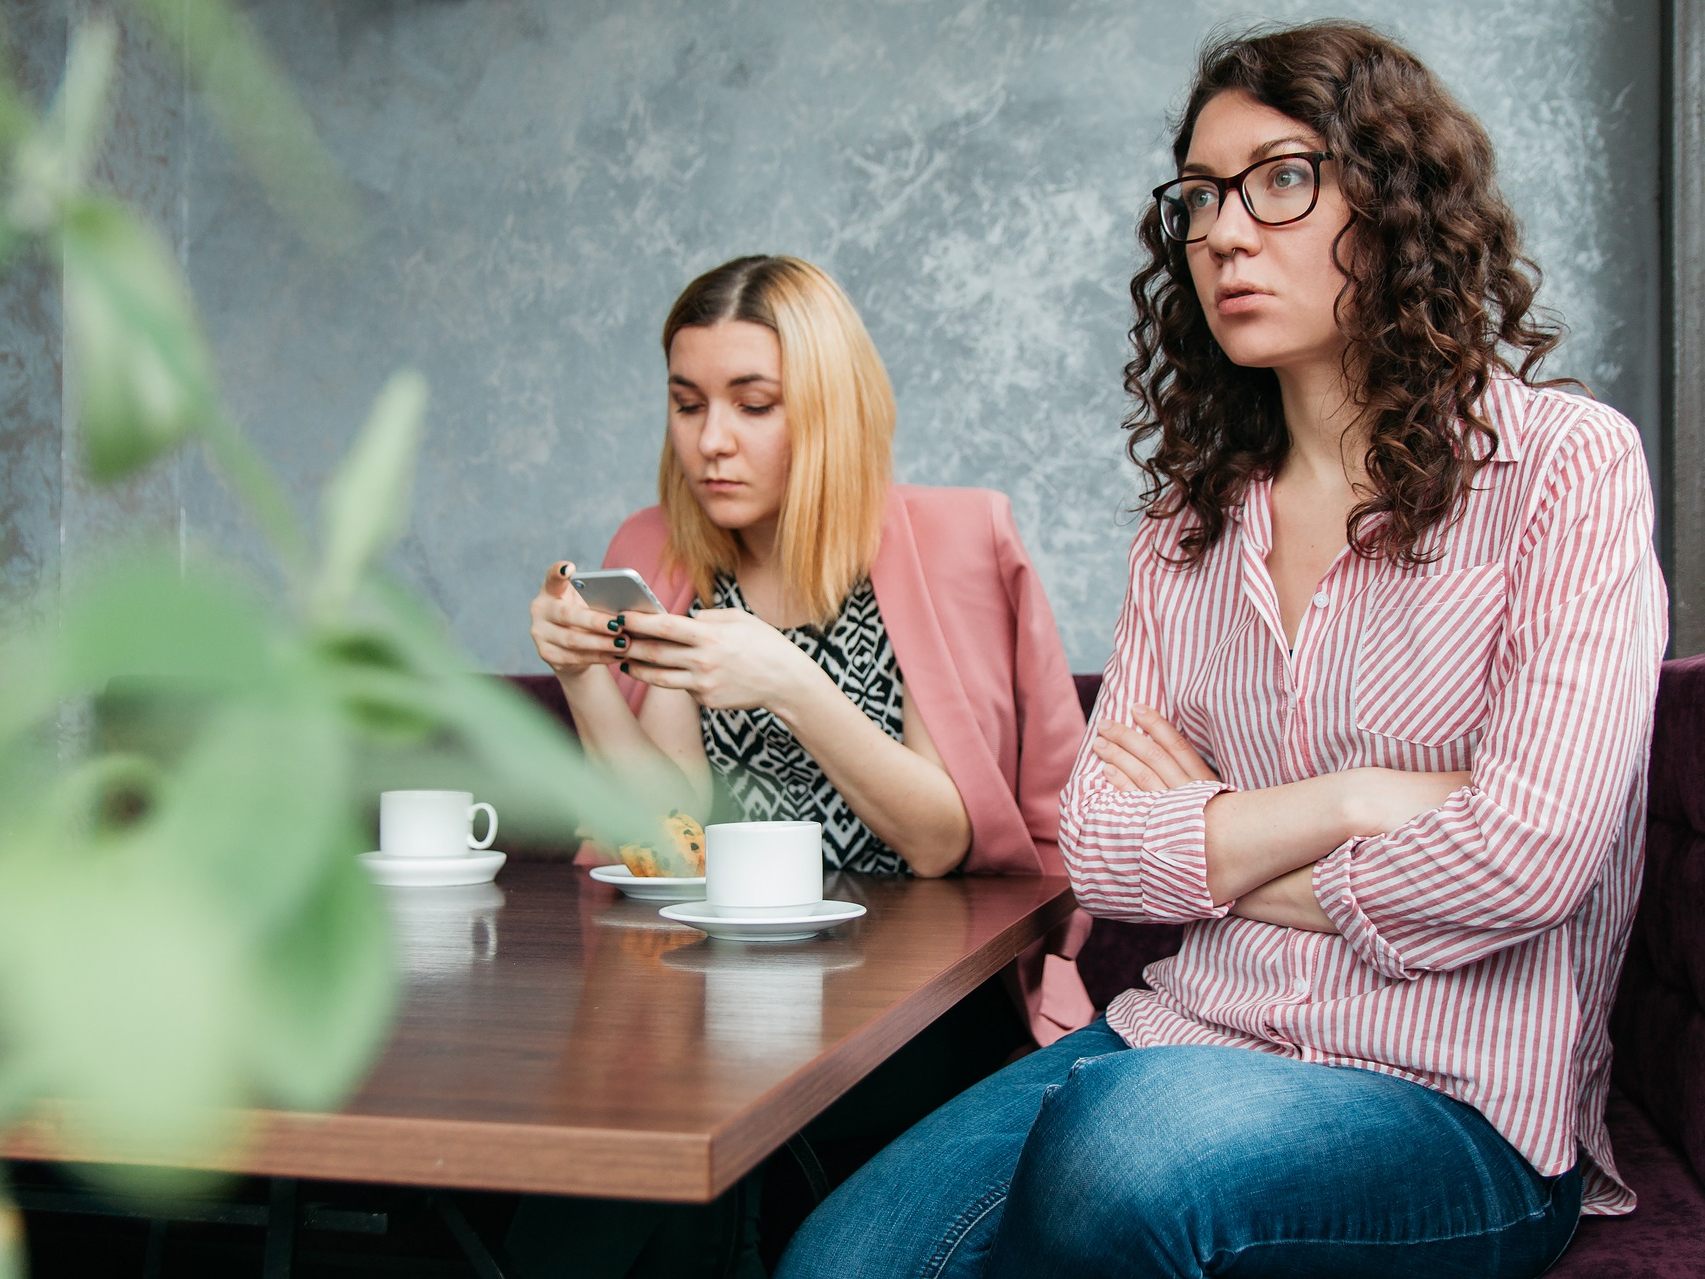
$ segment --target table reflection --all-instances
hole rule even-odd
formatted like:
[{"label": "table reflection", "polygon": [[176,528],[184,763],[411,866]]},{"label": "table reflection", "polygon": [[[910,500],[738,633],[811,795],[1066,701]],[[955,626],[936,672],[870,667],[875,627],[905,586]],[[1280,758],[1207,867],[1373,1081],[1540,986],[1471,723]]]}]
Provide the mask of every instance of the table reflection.
[{"label": "table reflection", "polygon": [[828,974],[856,969],[863,964],[863,955],[849,942],[830,939],[782,943],[742,943],[705,938],[665,954],[663,962],[672,968],[703,974],[704,1026],[705,1038],[721,1052],[735,1058],[776,1053],[778,1043],[813,1048],[821,1040]]},{"label": "table reflection", "polygon": [[435,981],[465,977],[476,964],[490,964],[499,951],[500,916],[506,901],[505,893],[493,883],[466,886],[419,888],[393,888],[381,889],[390,918],[401,971],[409,981]]}]

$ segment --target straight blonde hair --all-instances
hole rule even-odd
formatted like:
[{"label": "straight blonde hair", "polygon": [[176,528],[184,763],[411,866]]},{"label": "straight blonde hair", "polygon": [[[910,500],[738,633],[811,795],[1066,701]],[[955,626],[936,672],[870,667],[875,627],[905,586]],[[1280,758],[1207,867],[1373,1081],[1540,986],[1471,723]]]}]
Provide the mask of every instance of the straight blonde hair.
[{"label": "straight blonde hair", "polygon": [[[896,411],[889,377],[862,321],[844,291],[822,270],[798,258],[753,255],[727,262],[691,282],[672,306],[661,336],[666,359],[679,330],[736,320],[763,325],[776,333],[780,347],[782,392],[792,455],[778,522],[778,544],[782,577],[793,602],[820,626],[832,622],[847,595],[869,572],[878,550],[892,468],[892,442]],[[713,600],[717,572],[734,573],[739,559],[736,538],[710,521],[694,494],[666,430],[659,468],[659,496],[668,526],[667,560],[687,573],[701,602]]]}]

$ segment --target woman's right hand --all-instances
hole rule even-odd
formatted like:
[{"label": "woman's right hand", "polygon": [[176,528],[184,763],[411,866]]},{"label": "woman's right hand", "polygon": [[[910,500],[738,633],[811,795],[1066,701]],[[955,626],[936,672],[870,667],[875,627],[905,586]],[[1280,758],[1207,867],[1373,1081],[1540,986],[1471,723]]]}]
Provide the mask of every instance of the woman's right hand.
[{"label": "woman's right hand", "polygon": [[627,639],[613,628],[614,615],[591,609],[569,582],[576,565],[565,561],[552,565],[540,590],[531,603],[531,637],[541,658],[562,679],[578,679],[596,667],[607,666],[622,659]]}]

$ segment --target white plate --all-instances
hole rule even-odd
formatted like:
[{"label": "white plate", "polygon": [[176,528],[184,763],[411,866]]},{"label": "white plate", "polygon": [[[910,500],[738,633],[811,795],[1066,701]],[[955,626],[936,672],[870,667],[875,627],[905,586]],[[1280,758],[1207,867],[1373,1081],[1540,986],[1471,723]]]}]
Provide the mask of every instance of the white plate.
[{"label": "white plate", "polygon": [[602,865],[590,868],[590,877],[596,881],[614,886],[627,896],[638,900],[678,902],[704,899],[705,893],[705,877],[635,877],[625,865]]},{"label": "white plate", "polygon": [[861,904],[836,901],[823,901],[794,915],[763,917],[735,917],[719,913],[713,908],[697,903],[685,903],[662,908],[659,913],[662,917],[699,929],[714,938],[739,941],[782,941],[803,940],[825,930],[863,916],[867,909]]},{"label": "white plate", "polygon": [[476,852],[463,856],[437,857],[392,857],[376,851],[360,854],[357,859],[377,883],[388,886],[409,887],[444,887],[489,883],[506,861],[505,853],[494,851]]}]

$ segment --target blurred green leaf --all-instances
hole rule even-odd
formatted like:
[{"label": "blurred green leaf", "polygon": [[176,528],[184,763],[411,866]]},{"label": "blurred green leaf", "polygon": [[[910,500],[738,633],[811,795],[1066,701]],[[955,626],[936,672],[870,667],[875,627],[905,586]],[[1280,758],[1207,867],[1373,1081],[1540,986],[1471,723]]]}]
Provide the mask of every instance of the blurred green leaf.
[{"label": "blurred green leaf", "polygon": [[[0,741],[0,861],[38,856],[43,838],[51,838],[53,819],[42,797],[50,793],[60,768],[56,749],[45,731]],[[2,1042],[0,1045],[0,1122],[4,1121],[7,1106],[17,1098]]]},{"label": "blurred green leaf", "polygon": [[78,408],[90,474],[97,479],[115,479],[131,473],[181,441],[217,411],[210,361],[176,260],[158,237],[124,209],[109,203],[87,200],[74,203],[67,213],[62,232],[65,303]]},{"label": "blurred green leaf", "polygon": [[109,831],[128,829],[136,814],[147,809],[168,777],[157,761],[145,755],[132,753],[109,753],[76,760],[62,770],[56,782],[46,789],[45,820],[35,838],[53,842],[57,831],[77,835],[79,843],[98,838]]},{"label": "blurred green leaf", "polygon": [[0,742],[32,727],[51,715],[62,700],[108,688],[115,704],[132,699],[143,716],[164,697],[180,714],[197,698],[250,693],[277,675],[277,632],[283,621],[252,581],[210,563],[194,562],[184,571],[170,551],[149,552],[117,547],[100,577],[84,581],[64,603],[60,627],[11,637],[0,654],[7,678],[5,696],[0,699]]},{"label": "blurred green leaf", "polygon": [[335,1106],[359,1081],[388,1034],[396,996],[395,962],[377,891],[353,856],[367,842],[346,831],[336,855],[322,865],[320,880],[300,911],[254,955],[247,1011],[248,1073],[270,1103],[318,1111]]},{"label": "blurred green leaf", "polygon": [[37,127],[37,119],[23,98],[19,96],[4,70],[0,68],[0,147],[15,147]]},{"label": "blurred green leaf", "polygon": [[417,705],[417,681],[397,651],[380,636],[353,630],[327,632],[318,640],[313,649],[317,669],[354,729],[371,741],[394,746],[423,742],[439,728],[439,722]]},{"label": "blurred green leaf", "polygon": [[63,192],[68,195],[83,188],[104,134],[107,114],[107,96],[118,44],[117,30],[110,17],[92,19],[71,32],[64,79],[47,124],[60,132]]},{"label": "blurred green leaf", "polygon": [[[4,638],[0,683],[0,1116],[46,1097],[65,1100],[101,1147],[193,1162],[198,1149],[232,1139],[230,1109],[259,1103],[320,1110],[338,1105],[382,1045],[396,1001],[393,956],[377,894],[354,855],[371,844],[370,780],[391,769],[479,790],[505,811],[564,835],[583,822],[609,843],[655,833],[656,791],[616,781],[589,764],[542,711],[494,679],[472,676],[436,616],[374,576],[374,566],[404,529],[427,392],[414,372],[392,378],[324,496],[321,573],[310,583],[308,544],[288,496],[242,431],[220,414],[209,352],[176,257],[159,237],[119,206],[80,193],[100,144],[115,35],[105,20],[74,34],[63,89],[44,124],[0,82],[1,255],[57,232],[64,289],[70,393],[96,479],[127,476],[193,434],[281,556],[291,592],[285,599],[244,573],[124,546],[63,601],[59,628]],[[318,244],[344,246],[356,229],[356,201],[319,146],[308,118],[238,10],[223,0],[136,0],[205,91],[214,117],[280,207]],[[0,1279],[23,1260],[0,1200]],[[118,1162],[97,1175],[140,1179]]]},{"label": "blurred green leaf", "polygon": [[[470,673],[468,662],[444,633],[443,619],[390,582],[375,580],[355,601],[348,624],[321,633],[322,671],[346,706],[356,708],[370,738],[394,747],[417,746],[359,760],[361,784],[370,790],[404,787],[471,787],[498,806],[508,831],[525,830],[543,840],[572,846],[582,825],[613,847],[629,838],[656,839],[658,817],[676,804],[664,783],[614,774],[591,763],[554,718],[498,677]],[[410,731],[374,731],[373,725],[407,725]]]},{"label": "blurred green leaf", "polygon": [[563,830],[586,827],[599,841],[615,847],[625,842],[655,840],[657,817],[671,805],[650,788],[591,765],[543,711],[489,678],[468,676],[434,682],[424,697],[458,735],[479,767],[512,796],[510,806],[525,805]]},{"label": "blurred green leaf", "polygon": [[72,32],[61,89],[46,119],[37,125],[8,87],[0,96],[0,143],[16,146],[9,163],[11,184],[7,205],[8,219],[27,232],[46,234],[73,196],[83,188],[104,132],[107,92],[117,46],[117,31],[111,19],[90,20]]},{"label": "blurred green leaf", "polygon": [[467,768],[484,775],[484,795],[496,803],[501,793],[510,808],[527,812],[531,820],[571,838],[576,825],[590,828],[599,840],[615,846],[630,839],[654,840],[658,816],[674,805],[660,784],[594,767],[550,715],[495,677],[469,673],[468,664],[442,634],[442,622],[393,585],[375,583],[363,601],[372,612],[362,622],[418,676],[413,704],[441,724],[467,758]]},{"label": "blurred green leaf", "polygon": [[325,549],[321,572],[314,592],[321,616],[337,616],[345,609],[362,574],[406,529],[410,482],[421,436],[426,390],[424,380],[416,373],[404,370],[390,378],[342,465],[325,488],[323,503]]},{"label": "blurred green leaf", "polygon": [[[418,655],[385,638],[310,629],[303,602],[321,604],[325,621],[360,597],[369,568],[402,531],[426,388],[413,373],[392,380],[327,495],[323,578],[310,597],[306,539],[289,499],[253,446],[219,411],[210,355],[176,256],[155,233],[117,204],[82,194],[100,147],[116,42],[113,22],[101,18],[72,32],[62,90],[41,122],[0,75],[0,263],[35,242],[63,272],[68,388],[96,480],[128,476],[194,434],[270,539],[294,591],[286,600],[245,574],[122,545],[61,604],[58,627],[0,636],[0,1120],[50,1097],[119,1162],[86,1173],[160,1190],[159,1174],[125,1168],[127,1148],[168,1163],[233,1139],[231,1108],[250,1104],[335,1107],[382,1044],[395,1000],[393,960],[376,892],[356,861],[370,816],[353,789],[362,745],[443,737],[438,710],[420,705]],[[278,205],[318,244],[347,245],[356,229],[356,202],[316,141],[307,116],[239,13],[219,0],[137,0],[206,91],[212,113]],[[22,1272],[21,1222],[0,1197],[0,1279]]]},{"label": "blurred green leaf", "polygon": [[173,769],[155,787],[149,812],[130,826],[108,834],[97,855],[120,851],[146,864],[190,876],[245,936],[264,936],[310,907],[309,896],[330,862],[353,853],[345,839],[352,803],[346,787],[349,754],[343,729],[331,704],[314,698],[315,689],[304,678],[300,684],[281,684],[270,698],[222,699]]},{"label": "blurred green leaf", "polygon": [[360,212],[350,188],[320,144],[310,119],[279,68],[257,38],[247,17],[221,0],[137,0],[161,36],[181,50],[189,76],[204,93],[218,127],[259,180],[270,202],[311,243],[326,250],[342,250],[354,244],[360,232]]},{"label": "blurred green leaf", "polygon": [[0,900],[29,903],[29,910],[12,911],[0,939],[0,1034],[17,1068],[51,1085],[55,1096],[72,1102],[68,1114],[102,1144],[123,1149],[133,1142],[157,1151],[189,1153],[225,1138],[229,1130],[220,1111],[244,1099],[244,951],[230,922],[189,875],[163,874],[125,858],[91,858],[68,831],[55,846],[37,848],[31,857],[0,861]]}]

